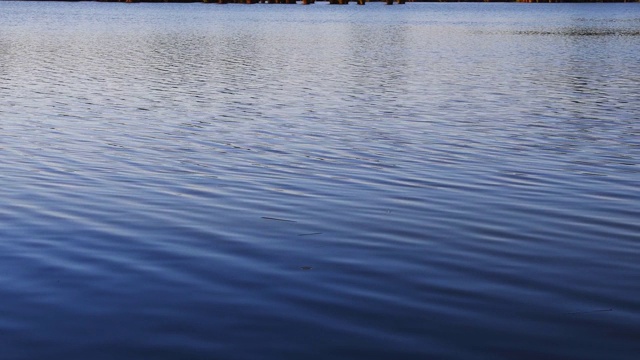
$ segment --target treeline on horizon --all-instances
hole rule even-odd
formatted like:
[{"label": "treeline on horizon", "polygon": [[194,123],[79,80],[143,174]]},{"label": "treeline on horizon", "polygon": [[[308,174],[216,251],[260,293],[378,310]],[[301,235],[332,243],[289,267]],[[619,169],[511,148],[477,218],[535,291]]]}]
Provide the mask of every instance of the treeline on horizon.
[{"label": "treeline on horizon", "polygon": [[[515,3],[631,3],[640,2],[640,0],[404,0],[408,2],[490,2]],[[107,2],[147,3],[197,3],[201,2],[206,3],[216,3],[216,0],[89,0],[88,1]],[[256,3],[260,2],[269,3],[296,3],[296,0],[228,0],[229,3]],[[36,0],[37,1],[86,1],[88,0]],[[367,2],[384,2],[387,0],[364,0]],[[334,2],[331,0],[313,0],[315,1]],[[351,0],[355,2],[357,0]]]}]

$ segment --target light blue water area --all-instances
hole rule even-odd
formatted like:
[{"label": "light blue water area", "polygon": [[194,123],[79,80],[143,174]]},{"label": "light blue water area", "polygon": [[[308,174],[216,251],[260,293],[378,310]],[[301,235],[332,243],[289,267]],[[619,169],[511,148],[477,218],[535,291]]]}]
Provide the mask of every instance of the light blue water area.
[{"label": "light blue water area", "polygon": [[640,4],[428,4],[345,6],[164,4],[0,2],[0,348],[5,359],[638,359],[640,343]]}]

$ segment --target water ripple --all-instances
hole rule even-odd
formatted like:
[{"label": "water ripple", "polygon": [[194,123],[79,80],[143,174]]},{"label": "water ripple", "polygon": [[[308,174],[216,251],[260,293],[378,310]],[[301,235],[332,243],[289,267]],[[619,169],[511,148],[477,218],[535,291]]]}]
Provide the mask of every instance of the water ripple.
[{"label": "water ripple", "polygon": [[374,3],[361,7],[210,6],[203,4],[137,4],[0,2],[0,227],[3,351],[8,358],[290,358],[468,358],[633,359],[637,353],[638,294],[640,169],[637,16],[623,4],[523,8],[520,4],[411,4],[389,7]]}]

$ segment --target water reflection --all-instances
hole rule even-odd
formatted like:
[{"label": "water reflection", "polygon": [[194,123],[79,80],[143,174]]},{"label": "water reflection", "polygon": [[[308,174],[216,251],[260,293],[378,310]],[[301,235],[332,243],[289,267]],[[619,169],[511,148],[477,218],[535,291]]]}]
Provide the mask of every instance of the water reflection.
[{"label": "water reflection", "polygon": [[634,292],[638,270],[638,193],[639,141],[638,45],[634,36],[576,36],[573,32],[604,28],[636,32],[638,23],[617,6],[524,7],[513,4],[409,4],[405,6],[209,6],[202,4],[0,3],[0,135],[0,179],[1,295],[8,313],[0,328],[9,336],[0,342],[7,357],[137,358],[141,357],[226,358],[437,358],[468,359],[479,355],[553,358],[632,359],[639,349],[632,335],[640,313]]}]

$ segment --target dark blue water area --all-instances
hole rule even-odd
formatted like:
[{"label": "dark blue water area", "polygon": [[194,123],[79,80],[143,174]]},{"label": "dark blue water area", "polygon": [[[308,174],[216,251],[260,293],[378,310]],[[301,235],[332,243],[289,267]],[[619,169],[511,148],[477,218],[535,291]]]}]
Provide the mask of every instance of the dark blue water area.
[{"label": "dark blue water area", "polygon": [[0,359],[637,359],[640,354],[640,81],[640,6],[633,4],[439,4],[312,6],[0,2]]}]

